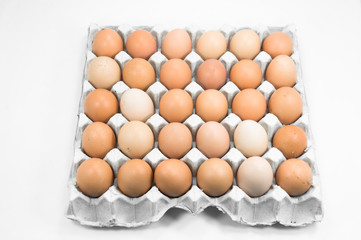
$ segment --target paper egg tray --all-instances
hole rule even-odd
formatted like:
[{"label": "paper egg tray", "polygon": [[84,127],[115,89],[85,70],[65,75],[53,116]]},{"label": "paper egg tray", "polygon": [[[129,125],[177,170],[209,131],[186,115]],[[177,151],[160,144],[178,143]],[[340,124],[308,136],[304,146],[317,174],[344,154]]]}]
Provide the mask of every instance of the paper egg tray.
[{"label": "paper egg tray", "polygon": [[[76,184],[76,173],[79,166],[83,161],[89,158],[82,150],[81,141],[82,131],[92,122],[84,113],[84,98],[95,88],[87,81],[87,67],[91,60],[96,57],[92,52],[92,40],[97,32],[103,28],[108,27],[117,31],[125,42],[130,33],[138,29],[144,29],[152,33],[157,42],[158,51],[148,59],[156,71],[156,82],[148,88],[147,92],[153,101],[156,109],[155,114],[149,118],[146,122],[153,131],[155,138],[154,148],[143,158],[154,170],[158,164],[167,158],[159,151],[157,138],[160,131],[168,122],[159,115],[159,100],[167,90],[159,81],[160,67],[168,60],[160,51],[161,42],[170,29],[162,26],[148,27],[116,26],[104,26],[91,25],[89,29],[86,60],[82,82],[83,84],[78,116],[78,122],[76,131],[74,156],[69,181],[70,199],[67,211],[67,217],[85,225],[100,227],[109,227],[116,226],[135,227],[157,221],[171,208],[175,207],[184,209],[194,214],[198,214],[208,207],[213,206],[230,216],[234,221],[251,225],[271,225],[277,223],[288,226],[302,226],[323,219],[319,174],[315,159],[313,140],[311,134],[308,113],[308,109],[303,86],[296,32],[294,26],[276,27],[224,27],[219,29],[225,36],[229,44],[233,35],[241,29],[250,28],[256,31],[262,40],[269,34],[276,31],[287,32],[293,40],[294,46],[294,52],[291,57],[295,61],[297,69],[297,82],[294,88],[301,94],[303,101],[303,115],[293,124],[302,128],[307,133],[308,145],[303,155],[299,157],[310,165],[313,175],[313,182],[311,188],[304,194],[298,197],[291,197],[273,181],[273,185],[265,195],[255,198],[251,198],[237,186],[235,180],[230,190],[225,194],[219,197],[208,197],[197,185],[195,176],[199,167],[207,158],[196,148],[195,135],[199,127],[204,123],[200,117],[194,113],[183,123],[191,130],[193,137],[193,147],[182,159],[190,168],[193,175],[193,185],[187,193],[177,198],[170,198],[160,192],[154,184],[146,194],[138,198],[131,198],[121,193],[117,187],[116,179],[108,191],[98,198],[89,198],[80,191]],[[275,174],[278,167],[286,159],[278,149],[272,147],[272,139],[274,134],[282,125],[276,116],[268,112],[259,122],[265,129],[268,134],[269,141],[268,148],[263,157],[270,163]],[[186,29],[191,36],[193,49],[185,59],[192,71],[192,82],[184,89],[191,95],[194,102],[199,94],[204,91],[196,81],[196,72],[203,60],[195,51],[196,41],[205,30],[191,27]],[[229,109],[227,117],[220,122],[228,130],[231,140],[230,150],[221,158],[228,162],[232,168],[235,176],[239,166],[246,158],[241,152],[234,147],[233,134],[235,128],[242,120]],[[229,79],[229,72],[231,68],[239,60],[228,50],[219,60],[223,63],[227,70],[227,82],[220,90],[227,98],[229,108],[234,96],[240,91]],[[117,146],[108,153],[104,159],[110,164],[116,178],[118,170],[129,158],[122,153]],[[109,120],[108,124],[117,135],[121,126],[127,122],[125,117],[118,113]],[[265,52],[261,51],[254,60],[261,68],[264,76],[265,70],[272,58]],[[262,83],[257,89],[265,95],[267,103],[275,88],[263,78]],[[119,101],[123,92],[130,88],[121,80],[113,86],[111,90],[116,96]],[[126,52],[122,51],[115,58],[122,69],[131,58]]]}]

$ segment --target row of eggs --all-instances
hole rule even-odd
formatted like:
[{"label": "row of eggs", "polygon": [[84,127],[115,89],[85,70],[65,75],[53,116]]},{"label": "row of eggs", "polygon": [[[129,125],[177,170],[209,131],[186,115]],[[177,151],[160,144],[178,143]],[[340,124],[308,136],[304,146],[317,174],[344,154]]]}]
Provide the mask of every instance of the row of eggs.
[{"label": "row of eggs", "polygon": [[[131,88],[137,88],[146,91],[156,80],[156,75],[153,67],[147,60],[140,58],[133,58],[126,63],[122,71],[117,63],[114,59],[100,55],[91,61],[88,68],[88,81],[96,88],[111,89],[112,86],[121,80]],[[273,85],[277,89],[283,87],[293,87],[297,79],[297,72],[295,63],[288,55],[279,55],[270,62],[265,73],[265,79]],[[192,80],[192,73],[188,64],[183,59],[170,59],[162,65],[159,75],[159,80],[168,90],[175,89],[184,89]],[[249,88],[255,89],[262,83],[262,71],[259,65],[254,61],[249,59],[245,59],[238,62],[232,66],[229,76],[230,80],[241,90]],[[222,62],[216,59],[207,59],[201,64],[197,70],[196,79],[197,83],[204,89],[214,89],[218,90],[225,85],[227,78],[227,72],[225,67]]]},{"label": "row of eggs", "polygon": [[[215,31],[209,31],[202,34],[196,43],[195,50],[204,60],[209,59],[218,59],[227,51],[227,47],[236,56],[238,60],[245,59],[254,59],[262,49],[266,52],[273,58],[278,55],[291,55],[293,51],[293,42],[288,34],[281,32],[276,32],[271,34],[265,38],[262,44],[259,35],[251,29],[243,29],[236,33],[232,38],[228,46],[226,38],[221,32]],[[192,50],[192,44],[191,39],[187,31],[183,29],[175,29],[166,34],[161,44],[161,52],[169,59],[177,58],[184,59]],[[157,50],[157,46],[156,41],[152,34],[145,30],[136,30],[127,37],[125,49],[132,58],[140,58],[149,59]],[[92,46],[93,52],[98,56],[107,56],[113,58],[121,51],[123,51],[123,40],[117,32],[108,28],[101,30],[95,35]]]}]

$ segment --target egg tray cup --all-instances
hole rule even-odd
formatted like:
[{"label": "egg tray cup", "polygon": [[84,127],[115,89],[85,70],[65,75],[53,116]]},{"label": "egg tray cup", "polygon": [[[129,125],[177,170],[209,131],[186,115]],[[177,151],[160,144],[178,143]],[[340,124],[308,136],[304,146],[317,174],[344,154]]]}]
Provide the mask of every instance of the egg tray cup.
[{"label": "egg tray cup", "polygon": [[[87,69],[90,61],[96,57],[92,52],[92,41],[96,33],[105,27],[111,28],[119,33],[124,42],[133,31],[140,29],[148,30],[156,39],[158,50],[148,60],[154,68],[156,73],[156,82],[149,87],[146,92],[151,98],[155,106],[155,113],[145,122],[153,131],[155,138],[154,147],[143,159],[152,166],[153,172],[159,163],[167,159],[158,148],[158,135],[160,131],[168,122],[159,115],[159,101],[163,94],[169,90],[159,82],[159,74],[161,67],[168,59],[160,52],[161,43],[166,34],[171,30],[163,26],[156,26],[152,27],[144,26],[135,27],[127,25],[115,26],[106,26],[90,25],[89,30],[86,59],[86,63],[84,68],[82,92],[79,106],[78,121],[76,130],[74,156],[69,179],[70,198],[66,216],[84,225],[99,227],[111,227],[115,226],[134,227],[145,225],[159,220],[169,209],[174,207],[183,209],[195,214],[202,212],[205,208],[212,206],[229,215],[232,220],[238,222],[250,225],[271,225],[277,223],[286,226],[304,226],[311,223],[321,221],[323,217],[319,174],[316,163],[313,140],[311,132],[299,58],[298,46],[295,26],[278,27],[254,26],[237,27],[225,26],[218,30],[225,35],[229,46],[230,40],[235,33],[242,29],[248,28],[256,31],[262,42],[269,33],[280,31],[287,33],[292,38],[294,45],[294,51],[291,57],[296,62],[297,72],[297,81],[294,87],[301,95],[303,102],[303,114],[293,124],[302,128],[307,135],[308,143],[306,150],[299,158],[310,165],[313,175],[313,181],[309,190],[303,195],[296,197],[290,197],[274,180],[270,190],[263,196],[252,198],[239,188],[234,180],[232,187],[223,195],[219,197],[211,197],[205,194],[196,184],[196,174],[200,165],[208,159],[196,148],[195,139],[196,132],[204,122],[193,110],[193,114],[183,122],[192,132],[193,142],[192,148],[181,160],[185,162],[192,171],[193,183],[189,191],[177,198],[171,198],[161,193],[154,183],[149,191],[141,197],[133,198],[127,196],[119,191],[115,177],[114,183],[100,198],[91,198],[83,194],[76,185],[76,173],[80,163],[90,158],[82,151],[81,138],[84,129],[93,122],[84,114],[84,99],[94,88],[87,79]],[[271,145],[273,135],[283,125],[274,114],[267,113],[259,122],[267,132],[269,141],[267,150],[262,156],[271,164],[274,175],[279,165],[286,160],[282,153]],[[203,60],[195,51],[196,41],[206,31],[195,27],[184,28],[190,34],[192,41],[192,51],[185,59],[192,71],[192,81],[185,89],[192,97],[194,104],[197,97],[204,90],[196,83],[196,72]],[[231,140],[230,150],[221,158],[229,163],[235,176],[238,168],[246,158],[241,152],[234,147],[233,134],[236,127],[241,121],[239,117],[231,112],[229,107],[228,114],[220,123],[228,130]],[[226,97],[230,108],[234,96],[240,91],[235,84],[229,81],[229,74],[231,67],[239,60],[228,50],[219,60],[223,63],[227,71],[227,82],[220,90]],[[264,79],[265,70],[272,59],[266,52],[261,51],[254,60],[261,68],[263,75],[262,83],[257,89],[264,95],[267,102],[275,89],[272,84]],[[130,159],[122,153],[117,146],[105,156],[104,160],[109,163],[116,177],[120,167]],[[129,121],[121,113],[117,113],[107,123],[117,136],[122,125]],[[113,86],[111,90],[119,101],[123,92],[130,88],[121,80]],[[124,66],[131,58],[124,50],[114,57],[123,71]]]}]

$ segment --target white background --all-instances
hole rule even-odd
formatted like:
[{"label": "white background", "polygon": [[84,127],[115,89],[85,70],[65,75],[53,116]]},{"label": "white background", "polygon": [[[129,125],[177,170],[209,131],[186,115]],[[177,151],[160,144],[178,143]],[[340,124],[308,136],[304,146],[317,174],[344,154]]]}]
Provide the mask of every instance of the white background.
[{"label": "white background", "polygon": [[[328,238],[343,239],[357,238],[361,209],[361,166],[360,151],[361,147],[360,98],[361,80],[360,76],[361,60],[361,5],[359,0],[319,1],[198,1],[194,0],[168,1],[40,1],[22,1],[0,0],[0,7],[0,216],[0,239],[7,239],[187,239],[247,239],[259,239],[265,237],[269,239],[324,239]],[[265,25],[296,24],[306,93],[310,110],[311,124],[316,145],[318,166],[321,174],[324,208],[324,221],[303,228],[285,228],[280,226],[264,227],[251,227],[232,222],[229,217],[212,208],[196,216],[181,210],[171,210],[157,223],[134,229],[115,228],[111,229],[96,229],[82,226],[65,218],[68,196],[67,181],[73,155],[73,143],[75,132],[88,27],[91,23],[117,25],[125,23],[133,25],[148,25],[163,24],[179,26],[196,25],[214,30],[225,24],[237,26],[254,23]]]}]

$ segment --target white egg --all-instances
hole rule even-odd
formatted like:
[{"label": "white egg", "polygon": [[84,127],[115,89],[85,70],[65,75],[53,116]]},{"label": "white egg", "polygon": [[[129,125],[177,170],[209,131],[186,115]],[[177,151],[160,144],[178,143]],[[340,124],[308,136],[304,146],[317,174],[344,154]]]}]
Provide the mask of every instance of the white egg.
[{"label": "white egg", "polygon": [[153,102],[147,93],[139,89],[133,88],[134,89],[129,89],[125,91],[122,95],[120,102],[120,110],[121,112],[127,120],[132,121],[140,121],[144,122],[150,117],[154,114],[154,106]]},{"label": "white egg", "polygon": [[268,137],[266,132],[264,128],[258,123],[252,120],[245,120],[238,124],[235,130],[234,135],[234,143],[236,148],[241,151],[244,156],[249,157],[256,156],[260,156],[266,152],[268,144]]}]

